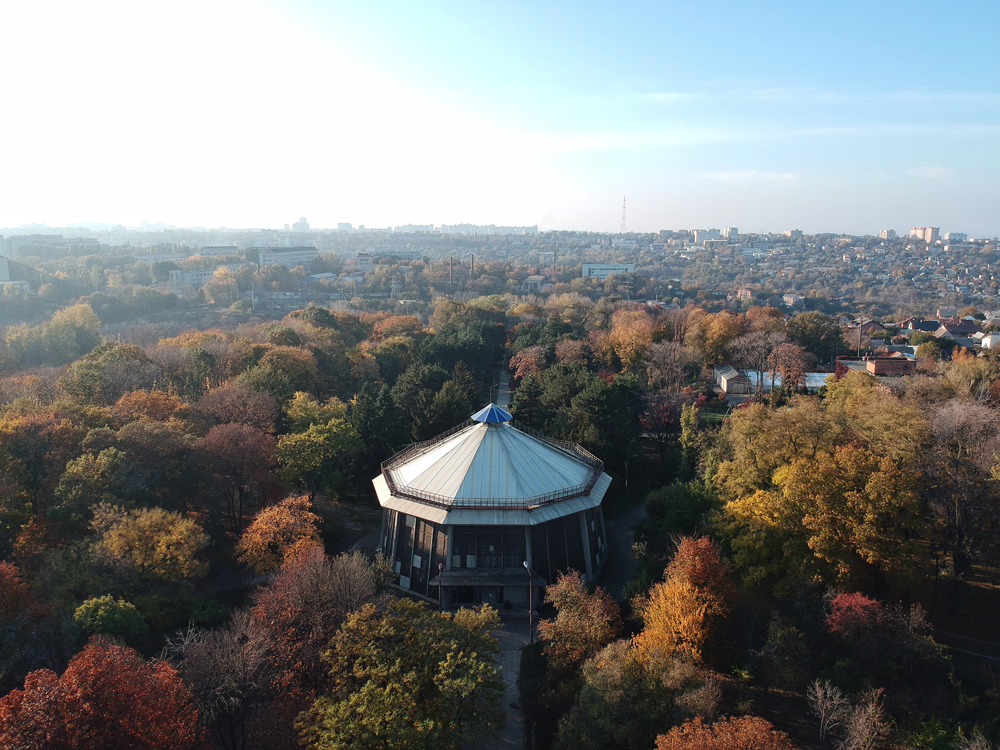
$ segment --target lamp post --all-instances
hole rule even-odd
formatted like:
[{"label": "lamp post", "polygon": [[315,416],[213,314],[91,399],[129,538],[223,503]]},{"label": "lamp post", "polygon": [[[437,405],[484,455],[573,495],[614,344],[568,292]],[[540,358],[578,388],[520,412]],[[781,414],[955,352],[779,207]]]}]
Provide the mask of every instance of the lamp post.
[{"label": "lamp post", "polygon": [[524,561],[523,564],[529,575],[529,600],[528,604],[529,622],[529,645],[533,645],[533,583],[531,571],[527,561]]}]

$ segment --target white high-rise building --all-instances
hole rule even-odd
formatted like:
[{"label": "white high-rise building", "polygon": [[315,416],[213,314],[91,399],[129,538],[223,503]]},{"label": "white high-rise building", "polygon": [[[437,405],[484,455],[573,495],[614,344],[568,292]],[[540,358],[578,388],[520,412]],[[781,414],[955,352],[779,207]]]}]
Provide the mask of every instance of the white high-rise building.
[{"label": "white high-rise building", "polygon": [[884,229],[879,232],[878,238],[884,240],[891,240],[896,238],[897,234],[895,230],[891,229]]}]

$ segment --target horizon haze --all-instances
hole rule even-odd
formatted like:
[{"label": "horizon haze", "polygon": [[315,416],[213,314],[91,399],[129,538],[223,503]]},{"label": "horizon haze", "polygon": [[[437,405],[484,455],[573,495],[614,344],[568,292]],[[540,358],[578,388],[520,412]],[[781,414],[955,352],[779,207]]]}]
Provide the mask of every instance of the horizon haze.
[{"label": "horizon haze", "polygon": [[10,32],[0,55],[6,81],[0,225],[164,222],[176,226],[278,227],[304,214],[313,226],[469,223],[617,232],[621,219],[621,195],[627,194],[629,230],[734,226],[745,230],[862,233],[930,225],[979,237],[998,235],[1000,92],[996,82],[1000,12],[994,3],[838,3],[835,8],[776,2],[755,9],[741,4],[639,3],[613,8],[592,3],[490,6],[440,3],[250,2],[182,0],[169,5],[116,2],[10,4],[0,11],[0,23]]}]

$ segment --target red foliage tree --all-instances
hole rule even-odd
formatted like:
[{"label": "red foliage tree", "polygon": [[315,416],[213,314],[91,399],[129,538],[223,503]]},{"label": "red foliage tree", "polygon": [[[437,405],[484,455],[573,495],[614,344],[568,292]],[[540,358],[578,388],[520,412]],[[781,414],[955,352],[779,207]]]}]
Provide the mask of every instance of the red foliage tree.
[{"label": "red foliage tree", "polygon": [[858,593],[842,593],[830,601],[830,612],[825,621],[826,630],[832,635],[845,638],[849,638],[871,628],[883,618],[884,608],[881,603]]},{"label": "red foliage tree", "polygon": [[8,750],[128,750],[192,750],[204,746],[204,737],[192,696],[173,668],[165,663],[148,664],[134,650],[98,636],[91,639],[85,648],[71,660],[62,677],[48,670],[38,670],[27,675],[24,690],[15,690],[0,700],[0,746]]},{"label": "red foliage tree", "polygon": [[509,367],[513,374],[515,380],[519,382],[528,375],[536,375],[544,368],[547,354],[546,347],[537,345],[526,347],[510,358]]},{"label": "red foliage tree", "polygon": [[742,716],[723,719],[711,725],[706,725],[700,716],[687,721],[683,725],[675,727],[666,734],[657,737],[656,750],[796,750],[796,747],[784,733],[774,729],[770,723],[762,718],[751,716]]}]

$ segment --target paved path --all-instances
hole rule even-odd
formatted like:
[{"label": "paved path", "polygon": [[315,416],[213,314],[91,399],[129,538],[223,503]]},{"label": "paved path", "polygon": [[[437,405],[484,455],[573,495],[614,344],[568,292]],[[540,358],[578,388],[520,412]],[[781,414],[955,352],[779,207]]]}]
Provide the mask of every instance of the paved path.
[{"label": "paved path", "polygon": [[605,522],[611,548],[608,561],[600,576],[599,583],[610,592],[616,600],[622,601],[624,587],[634,575],[638,564],[630,556],[631,547],[635,539],[635,528],[647,517],[645,503],[641,503],[627,513],[611,521]]},{"label": "paved path", "polygon": [[506,409],[509,407],[510,398],[509,381],[509,374],[505,371],[501,371],[497,397],[495,402],[496,406]]},{"label": "paved path", "polygon": [[500,651],[498,659],[507,688],[502,705],[507,715],[507,722],[501,731],[492,736],[483,736],[463,745],[463,750],[525,750],[524,720],[521,710],[511,705],[519,706],[520,699],[518,687],[518,682],[521,654],[521,649],[528,645],[528,620],[522,616],[503,616],[504,627],[493,632],[500,642]]},{"label": "paved path", "polygon": [[361,538],[350,547],[349,551],[360,551],[374,554],[378,546],[380,531],[376,530]]}]

